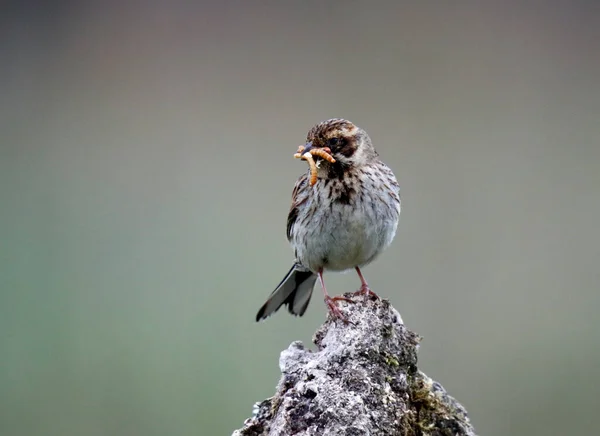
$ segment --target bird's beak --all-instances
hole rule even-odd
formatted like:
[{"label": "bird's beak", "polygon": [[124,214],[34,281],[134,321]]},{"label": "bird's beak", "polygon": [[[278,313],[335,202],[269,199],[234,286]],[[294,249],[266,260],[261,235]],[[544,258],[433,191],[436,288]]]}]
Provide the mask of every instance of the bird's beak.
[{"label": "bird's beak", "polygon": [[302,154],[304,154],[308,152],[310,152],[311,149],[313,149],[313,145],[312,142],[307,142],[304,146],[304,151],[303,149]]}]

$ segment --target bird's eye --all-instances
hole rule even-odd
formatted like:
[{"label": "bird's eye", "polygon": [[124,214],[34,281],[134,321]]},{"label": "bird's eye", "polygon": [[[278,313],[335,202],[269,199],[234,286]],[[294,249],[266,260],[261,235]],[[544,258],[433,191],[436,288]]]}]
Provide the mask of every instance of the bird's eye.
[{"label": "bird's eye", "polygon": [[337,146],[340,142],[340,138],[334,137],[329,139],[327,144],[329,147],[333,147]]}]

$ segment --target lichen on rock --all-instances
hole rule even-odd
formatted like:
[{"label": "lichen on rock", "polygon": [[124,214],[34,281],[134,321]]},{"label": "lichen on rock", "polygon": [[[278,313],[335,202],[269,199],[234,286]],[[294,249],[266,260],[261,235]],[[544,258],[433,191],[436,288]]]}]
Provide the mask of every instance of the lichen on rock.
[{"label": "lichen on rock", "polygon": [[476,435],[465,409],[438,384],[417,369],[417,353],[420,337],[405,327],[399,313],[385,300],[370,299],[365,302],[364,297],[347,294],[353,303],[338,303],[349,323],[329,318],[316,332],[313,340],[318,349],[312,352],[300,342],[294,342],[281,353],[279,364],[282,374],[274,396],[255,405],[254,415],[244,423],[244,427],[234,432],[233,436],[318,435],[332,436],[385,435],[419,436]]}]

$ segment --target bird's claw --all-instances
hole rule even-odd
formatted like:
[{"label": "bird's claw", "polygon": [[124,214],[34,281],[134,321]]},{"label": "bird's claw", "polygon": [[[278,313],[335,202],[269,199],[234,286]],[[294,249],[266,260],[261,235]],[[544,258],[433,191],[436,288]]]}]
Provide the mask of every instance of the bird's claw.
[{"label": "bird's claw", "polygon": [[352,294],[356,296],[363,295],[366,302],[369,298],[372,297],[377,300],[380,300],[380,297],[374,292],[366,285],[361,285],[361,288],[357,291]]},{"label": "bird's claw", "polygon": [[355,303],[351,299],[344,297],[340,296],[332,297],[326,296],[324,299],[326,305],[327,305],[332,318],[341,320],[345,323],[353,324],[349,320],[339,309],[336,304],[337,301],[345,301],[351,303]]}]

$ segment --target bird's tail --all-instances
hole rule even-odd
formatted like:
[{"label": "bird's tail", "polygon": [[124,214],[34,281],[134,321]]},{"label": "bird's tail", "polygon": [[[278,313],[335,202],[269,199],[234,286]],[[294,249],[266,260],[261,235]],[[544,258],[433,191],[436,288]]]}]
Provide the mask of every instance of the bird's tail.
[{"label": "bird's tail", "polygon": [[307,309],[317,277],[314,273],[295,263],[290,270],[269,297],[265,304],[261,307],[256,316],[256,320],[259,321],[266,318],[279,309],[283,304],[287,305],[290,313],[301,317]]}]

